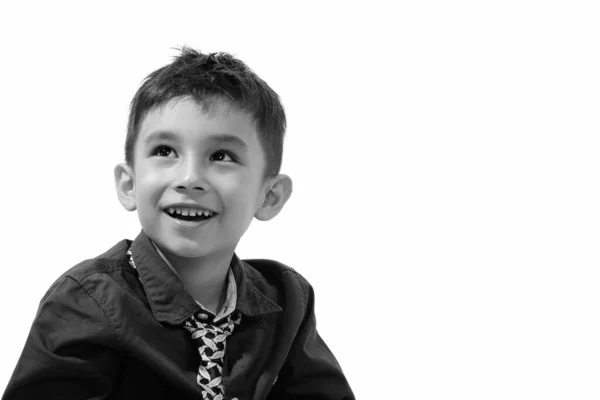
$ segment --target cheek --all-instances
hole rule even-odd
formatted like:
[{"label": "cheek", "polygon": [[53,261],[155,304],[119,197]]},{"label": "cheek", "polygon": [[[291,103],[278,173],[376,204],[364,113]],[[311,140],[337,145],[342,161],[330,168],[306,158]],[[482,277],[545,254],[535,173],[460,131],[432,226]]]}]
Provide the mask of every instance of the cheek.
[{"label": "cheek", "polygon": [[159,176],[155,175],[145,175],[136,181],[136,193],[137,201],[143,204],[154,203],[159,199],[162,192],[164,186],[161,182]]},{"label": "cheek", "polygon": [[232,208],[243,210],[253,209],[256,204],[259,192],[259,182],[255,181],[252,176],[247,176],[239,174],[241,175],[232,175],[220,180],[219,185],[219,191],[223,197],[223,201]]},{"label": "cheek", "polygon": [[206,177],[209,185],[222,194],[225,195],[238,192],[244,190],[244,187],[247,185],[248,181],[252,179],[251,175],[240,169],[229,169],[231,170],[215,168],[208,171]]}]

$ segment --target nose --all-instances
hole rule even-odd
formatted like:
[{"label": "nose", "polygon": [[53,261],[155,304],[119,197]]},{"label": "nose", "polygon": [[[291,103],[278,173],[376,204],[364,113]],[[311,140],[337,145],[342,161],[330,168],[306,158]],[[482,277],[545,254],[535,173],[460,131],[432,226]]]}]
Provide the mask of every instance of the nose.
[{"label": "nose", "polygon": [[177,172],[177,176],[174,185],[177,190],[204,191],[208,190],[209,186],[206,180],[205,170],[201,164],[190,158],[188,160],[181,162]]}]

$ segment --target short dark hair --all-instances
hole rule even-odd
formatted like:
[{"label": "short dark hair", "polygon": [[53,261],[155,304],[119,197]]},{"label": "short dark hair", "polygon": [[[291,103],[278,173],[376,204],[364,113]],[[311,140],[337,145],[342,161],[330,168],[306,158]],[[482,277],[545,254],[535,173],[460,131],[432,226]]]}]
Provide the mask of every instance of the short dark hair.
[{"label": "short dark hair", "polygon": [[265,165],[264,177],[272,177],[279,173],[282,161],[283,143],[286,126],[286,116],[278,95],[242,61],[225,52],[204,54],[188,47],[183,47],[179,56],[175,57],[173,62],[151,73],[143,82],[131,102],[125,147],[125,161],[133,167],[134,157],[134,148],[142,121],[149,111],[166,103],[172,99],[183,96],[191,97],[206,109],[220,100],[224,100],[237,110],[246,112],[253,117],[265,155]]}]

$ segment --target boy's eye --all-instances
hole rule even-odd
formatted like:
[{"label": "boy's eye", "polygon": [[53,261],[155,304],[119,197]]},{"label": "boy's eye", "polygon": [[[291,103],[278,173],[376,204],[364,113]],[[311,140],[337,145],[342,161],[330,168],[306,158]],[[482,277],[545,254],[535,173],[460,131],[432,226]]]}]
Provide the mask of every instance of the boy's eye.
[{"label": "boy's eye", "polygon": [[173,149],[167,146],[163,145],[157,147],[152,151],[152,155],[156,155],[162,157],[168,157],[174,155],[174,153]]},{"label": "boy's eye", "polygon": [[228,152],[224,151],[217,151],[211,155],[210,160],[213,161],[234,162],[235,160],[234,156]]}]

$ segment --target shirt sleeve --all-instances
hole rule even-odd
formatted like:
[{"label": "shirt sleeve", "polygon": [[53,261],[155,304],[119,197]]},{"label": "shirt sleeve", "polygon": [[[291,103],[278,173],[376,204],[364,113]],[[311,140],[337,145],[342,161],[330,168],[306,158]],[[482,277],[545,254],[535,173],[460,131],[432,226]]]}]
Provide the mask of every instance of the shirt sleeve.
[{"label": "shirt sleeve", "polygon": [[116,332],[107,314],[98,301],[82,287],[80,283],[69,277],[63,277],[53,284],[42,300],[32,326],[23,351],[3,396],[2,400],[25,399],[60,399],[64,400],[77,399],[105,399],[110,393],[118,372],[119,358],[116,348],[117,340]]},{"label": "shirt sleeve", "polygon": [[316,319],[314,311],[314,292],[311,286],[306,283],[307,287],[306,304],[306,314],[295,339],[287,359],[267,399],[274,399],[299,400],[303,399],[320,400],[354,400],[355,398],[339,364],[330,350],[318,333],[316,327]]}]

